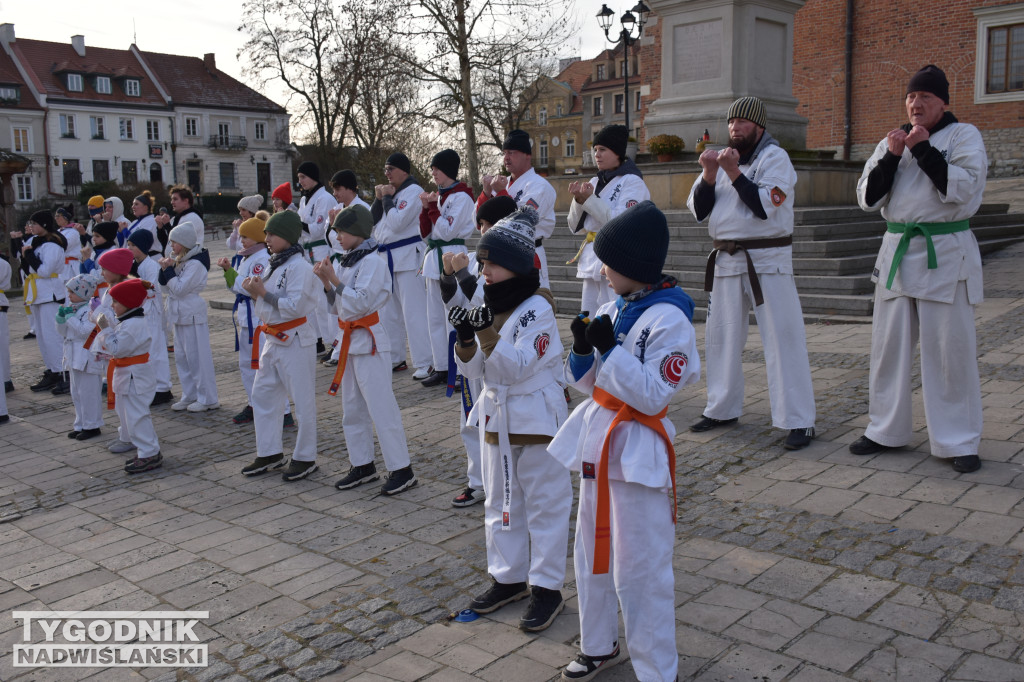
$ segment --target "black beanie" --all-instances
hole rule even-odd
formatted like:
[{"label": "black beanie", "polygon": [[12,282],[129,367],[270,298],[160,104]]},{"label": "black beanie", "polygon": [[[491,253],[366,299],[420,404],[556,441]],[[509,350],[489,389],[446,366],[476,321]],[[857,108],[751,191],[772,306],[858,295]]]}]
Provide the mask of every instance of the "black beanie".
[{"label": "black beanie", "polygon": [[512,150],[519,151],[528,155],[532,155],[532,151],[529,134],[520,129],[516,129],[509,132],[502,145],[502,150]]},{"label": "black beanie", "polygon": [[481,237],[477,247],[477,259],[490,261],[507,269],[518,275],[525,275],[530,273],[534,267],[535,247],[535,227],[539,218],[537,212],[531,207],[524,207],[501,219]]},{"label": "black beanie", "polygon": [[107,221],[94,225],[92,233],[101,235],[108,243],[113,243],[120,228],[119,222]]},{"label": "black beanie", "polygon": [[310,161],[305,161],[298,166],[297,173],[305,175],[318,183],[320,182],[320,171],[317,165]]},{"label": "black beanie", "polygon": [[53,214],[47,210],[41,210],[35,212],[30,216],[29,220],[43,228],[49,232],[55,232],[57,228]]},{"label": "black beanie", "polygon": [[492,226],[515,211],[517,207],[516,201],[509,196],[501,195],[487,200],[479,207],[476,217],[478,229],[482,220],[486,221]]},{"label": "black beanie", "polygon": [[356,192],[358,185],[358,181],[354,172],[347,169],[336,172],[332,177],[330,183],[332,187],[343,187]]},{"label": "black beanie", "polygon": [[435,154],[431,161],[431,167],[435,167],[453,181],[457,180],[458,173],[460,165],[460,158],[457,152],[451,149],[446,149]]},{"label": "black beanie", "polygon": [[928,92],[933,94],[942,99],[945,104],[949,104],[949,84],[944,72],[936,66],[929,64],[921,69],[912,76],[907,87],[907,94],[914,92]]},{"label": "black beanie", "polygon": [[593,247],[596,255],[604,264],[624,276],[642,283],[654,283],[661,279],[669,244],[669,233],[666,218],[651,200],[645,200],[628,209],[605,224],[597,234]]},{"label": "black beanie", "polygon": [[385,163],[401,170],[407,173],[411,173],[411,165],[409,159],[404,153],[398,152],[393,152],[387,159]]},{"label": "black beanie", "polygon": [[607,148],[617,155],[621,161],[626,160],[626,151],[628,140],[628,131],[626,127],[622,125],[609,125],[598,132],[594,137],[593,144],[603,146]]}]

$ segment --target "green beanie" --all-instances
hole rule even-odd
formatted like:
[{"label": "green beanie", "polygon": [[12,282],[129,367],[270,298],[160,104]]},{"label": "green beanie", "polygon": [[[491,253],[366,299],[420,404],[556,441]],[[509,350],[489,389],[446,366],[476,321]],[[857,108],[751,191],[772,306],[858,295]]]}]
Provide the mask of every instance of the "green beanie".
[{"label": "green beanie", "polygon": [[344,209],[337,214],[333,223],[333,229],[366,239],[370,237],[373,227],[373,220],[370,212],[365,206],[354,204]]},{"label": "green beanie", "polygon": [[265,234],[273,234],[286,240],[291,244],[297,243],[301,237],[303,224],[297,213],[287,210],[273,214],[268,220],[264,228]]}]

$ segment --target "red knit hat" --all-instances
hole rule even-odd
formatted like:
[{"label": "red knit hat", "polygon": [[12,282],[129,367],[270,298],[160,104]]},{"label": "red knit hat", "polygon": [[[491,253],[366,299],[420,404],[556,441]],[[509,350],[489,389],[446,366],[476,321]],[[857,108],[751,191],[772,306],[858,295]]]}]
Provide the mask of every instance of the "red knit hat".
[{"label": "red knit hat", "polygon": [[274,198],[280,199],[286,206],[292,203],[292,189],[290,183],[285,182],[274,189],[271,196]]},{"label": "red knit hat", "polygon": [[147,296],[147,289],[141,280],[137,279],[129,279],[115,285],[109,289],[109,293],[112,298],[123,305],[130,310],[142,306]]},{"label": "red knit hat", "polygon": [[134,263],[134,257],[129,249],[123,248],[115,248],[107,251],[102,254],[97,261],[100,267],[116,274],[122,275],[126,276],[130,274],[132,264]]}]

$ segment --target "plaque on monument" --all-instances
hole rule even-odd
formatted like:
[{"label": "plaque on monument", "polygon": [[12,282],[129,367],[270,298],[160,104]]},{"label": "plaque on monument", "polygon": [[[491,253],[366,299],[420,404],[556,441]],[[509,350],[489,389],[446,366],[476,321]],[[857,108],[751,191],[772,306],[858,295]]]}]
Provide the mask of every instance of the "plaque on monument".
[{"label": "plaque on monument", "polygon": [[721,78],[722,71],[722,60],[723,28],[721,19],[673,26],[674,67],[673,80],[675,84]]}]

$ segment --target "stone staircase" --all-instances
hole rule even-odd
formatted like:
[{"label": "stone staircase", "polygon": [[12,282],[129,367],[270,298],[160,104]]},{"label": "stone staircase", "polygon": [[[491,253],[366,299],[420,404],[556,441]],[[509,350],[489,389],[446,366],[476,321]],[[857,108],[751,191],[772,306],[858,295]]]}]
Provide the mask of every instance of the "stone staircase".
[{"label": "stone staircase", "polygon": [[[828,320],[834,322],[869,322],[873,307],[873,288],[870,275],[886,224],[878,214],[868,214],[855,207],[815,207],[796,209],[793,252],[797,285],[805,318],[809,321]],[[698,225],[690,213],[684,210],[668,210],[666,214],[670,228],[671,243],[665,270],[678,278],[681,285],[697,302],[695,321],[705,319],[708,294],[703,291],[704,269],[712,244],[705,225]],[[561,314],[579,311],[581,282],[575,278],[576,265],[564,265],[577,251],[583,241],[568,231],[566,214],[559,214],[554,235],[544,241],[553,291]],[[984,255],[1024,239],[1024,214],[1008,213],[1006,204],[985,204],[970,222]]]}]

